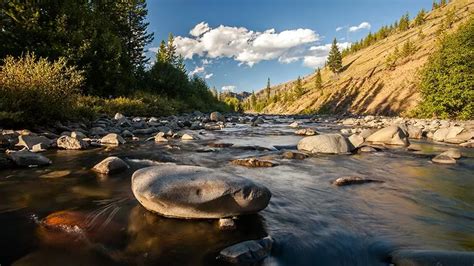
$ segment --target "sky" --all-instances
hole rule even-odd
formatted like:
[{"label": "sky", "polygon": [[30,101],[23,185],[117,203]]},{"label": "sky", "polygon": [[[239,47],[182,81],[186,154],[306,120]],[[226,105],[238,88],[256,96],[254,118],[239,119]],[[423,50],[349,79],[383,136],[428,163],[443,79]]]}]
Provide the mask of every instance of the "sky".
[{"label": "sky", "polygon": [[381,27],[392,23],[408,12],[412,19],[420,9],[431,10],[432,0],[263,0],[147,0],[149,31],[154,33],[154,40],[147,48],[147,54],[153,62],[160,40],[167,39],[168,33],[173,33],[178,52],[186,58],[185,62],[189,75],[197,75],[205,79],[209,86],[221,91],[229,90],[234,92],[249,91],[257,91],[265,87],[269,77],[272,85],[274,85],[313,73],[316,68],[323,65],[333,39],[337,38],[338,46],[342,49],[367,35],[370,31],[375,32]]}]

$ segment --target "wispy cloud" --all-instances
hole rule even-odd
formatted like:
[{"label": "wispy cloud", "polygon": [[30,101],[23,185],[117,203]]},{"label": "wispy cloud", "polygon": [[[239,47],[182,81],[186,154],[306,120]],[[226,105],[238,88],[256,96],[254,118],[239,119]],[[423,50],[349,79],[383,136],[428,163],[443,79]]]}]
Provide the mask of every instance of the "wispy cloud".
[{"label": "wispy cloud", "polygon": [[363,29],[370,30],[371,28],[371,24],[367,22],[363,22],[358,25],[349,27],[349,32],[355,32]]},{"label": "wispy cloud", "polygon": [[336,28],[336,32],[338,32],[344,29],[346,26],[341,26]]},{"label": "wispy cloud", "polygon": [[202,73],[206,70],[205,69],[202,65],[201,67],[196,66],[194,70],[190,72],[191,77],[192,76],[197,74]]},{"label": "wispy cloud", "polygon": [[213,77],[214,74],[212,73],[207,74],[205,75],[205,79],[211,79],[209,78]]}]

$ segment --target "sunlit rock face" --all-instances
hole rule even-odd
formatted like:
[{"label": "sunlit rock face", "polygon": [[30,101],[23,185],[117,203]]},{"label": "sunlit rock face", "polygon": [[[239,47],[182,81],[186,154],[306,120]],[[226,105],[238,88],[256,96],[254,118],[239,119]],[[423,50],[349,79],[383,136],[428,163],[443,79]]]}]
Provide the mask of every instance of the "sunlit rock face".
[{"label": "sunlit rock face", "polygon": [[398,145],[403,146],[407,146],[409,145],[408,134],[403,129],[398,126],[390,126],[379,130],[371,135],[365,140],[368,142],[377,144]]},{"label": "sunlit rock face", "polygon": [[258,212],[267,206],[271,197],[271,192],[265,187],[243,177],[231,175],[227,173],[203,167],[179,165],[161,165],[163,166],[150,167],[138,170],[132,175],[132,191],[139,202],[147,209],[165,216],[181,218],[218,218],[229,217]]},{"label": "sunlit rock face", "polygon": [[298,150],[307,151],[313,153],[341,154],[348,153],[352,151],[352,146],[345,137],[339,134],[325,134],[321,135],[306,137],[299,141],[297,146]]}]

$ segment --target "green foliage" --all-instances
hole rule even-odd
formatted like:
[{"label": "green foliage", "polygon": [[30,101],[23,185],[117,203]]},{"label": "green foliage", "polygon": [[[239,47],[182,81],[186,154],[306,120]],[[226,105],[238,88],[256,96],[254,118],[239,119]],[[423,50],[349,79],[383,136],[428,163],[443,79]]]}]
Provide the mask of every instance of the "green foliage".
[{"label": "green foliage", "polygon": [[315,88],[316,90],[320,90],[322,87],[322,80],[320,68],[318,68],[316,72],[315,81]]},{"label": "green foliage", "polygon": [[409,25],[410,21],[409,18],[409,14],[407,13],[401,17],[398,24],[398,29],[401,31],[405,31],[409,29]]},{"label": "green foliage", "polygon": [[328,57],[327,61],[327,65],[328,65],[330,70],[334,73],[338,73],[341,71],[342,67],[342,56],[337,45],[337,41],[335,37],[334,39]]},{"label": "green foliage", "polygon": [[226,97],[224,100],[224,101],[229,107],[232,111],[237,112],[242,112],[243,110],[243,108],[240,102],[237,98],[233,97]]},{"label": "green foliage", "polygon": [[293,91],[294,89],[294,93],[296,97],[296,98],[300,98],[304,93],[304,89],[302,85],[302,81],[300,77],[299,75],[294,86]]},{"label": "green foliage", "polygon": [[414,24],[417,26],[419,26],[425,23],[426,19],[425,20],[426,15],[426,11],[423,9],[421,9],[418,13],[414,20]]},{"label": "green foliage", "polygon": [[391,70],[395,69],[397,61],[400,55],[399,49],[398,46],[396,46],[393,52],[388,54],[385,60],[385,64],[387,69]]},{"label": "green foliage", "polygon": [[267,82],[267,86],[265,90],[266,96],[267,99],[270,100],[271,89],[270,78],[268,78]]},{"label": "green foliage", "polygon": [[416,46],[408,39],[403,45],[400,54],[400,56],[404,58],[409,56],[416,52]]},{"label": "green foliage", "polygon": [[83,83],[84,79],[81,72],[74,67],[67,66],[65,58],[60,58],[54,62],[50,62],[44,58],[38,58],[33,54],[28,54],[18,59],[8,55],[4,60],[4,65],[0,67],[0,112],[13,114],[18,119],[28,123],[42,123],[54,120],[65,119],[72,113],[72,106],[77,97]]},{"label": "green foliage", "polygon": [[146,59],[143,55],[144,48],[152,39],[152,35],[146,32],[147,24],[145,20],[147,12],[145,0],[123,1],[83,1],[66,0],[62,1],[0,1],[0,19],[2,26],[0,33],[0,60],[8,55],[20,56],[26,52],[34,52],[39,56],[54,60],[64,56],[71,65],[75,65],[84,72],[86,91],[91,94],[108,96],[126,94],[135,88],[138,73],[143,69]]},{"label": "green foliage", "polygon": [[420,88],[423,100],[417,111],[417,115],[429,117],[472,119],[474,115],[474,18],[470,18],[468,22],[460,27],[457,32],[446,36],[442,39],[439,48],[430,58],[421,73],[421,77]]}]

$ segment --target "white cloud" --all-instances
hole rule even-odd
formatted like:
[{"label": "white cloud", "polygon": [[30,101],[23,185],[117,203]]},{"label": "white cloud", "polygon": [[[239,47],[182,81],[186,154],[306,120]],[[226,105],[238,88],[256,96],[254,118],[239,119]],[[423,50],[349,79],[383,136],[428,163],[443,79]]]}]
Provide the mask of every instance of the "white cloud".
[{"label": "white cloud", "polygon": [[212,73],[207,74],[205,75],[205,79],[211,79],[209,78],[213,77],[214,74]]},{"label": "white cloud", "polygon": [[336,32],[338,32],[344,29],[345,27],[346,26],[341,26],[336,28]]},{"label": "white cloud", "polygon": [[205,69],[202,65],[201,67],[196,66],[194,70],[190,72],[191,77],[192,76],[197,74],[202,73],[206,70]]},{"label": "white cloud", "polygon": [[349,32],[354,32],[358,31],[362,29],[365,29],[370,30],[371,28],[371,24],[367,22],[363,22],[356,26],[353,26],[349,27]]},{"label": "white cloud", "polygon": [[[328,55],[331,48],[331,44],[325,44],[327,45],[314,46],[310,47],[309,51],[302,57],[304,66],[312,68],[322,67],[326,61]],[[339,49],[341,50],[346,48],[350,46],[352,44],[348,42],[343,42],[345,43],[339,43],[337,44]]]},{"label": "white cloud", "polygon": [[187,59],[191,59],[194,55],[205,56],[208,58],[219,58],[223,57],[232,58],[242,64],[246,64],[251,66],[261,61],[266,60],[280,59],[293,50],[315,42],[319,40],[319,35],[311,29],[303,29],[287,30],[277,33],[274,29],[270,29],[263,32],[255,32],[243,27],[234,27],[221,25],[216,28],[210,28],[207,23],[201,22],[194,27],[190,33],[193,37],[192,38],[179,36],[175,38],[175,43],[177,47],[177,52]]},{"label": "white cloud", "polygon": [[236,86],[232,85],[226,85],[228,86],[224,86],[220,89],[224,92],[234,92],[234,91],[236,88]]},{"label": "white cloud", "polygon": [[202,22],[201,22],[198,24],[189,32],[192,36],[197,37],[201,36],[201,35],[210,30],[208,23]]}]

